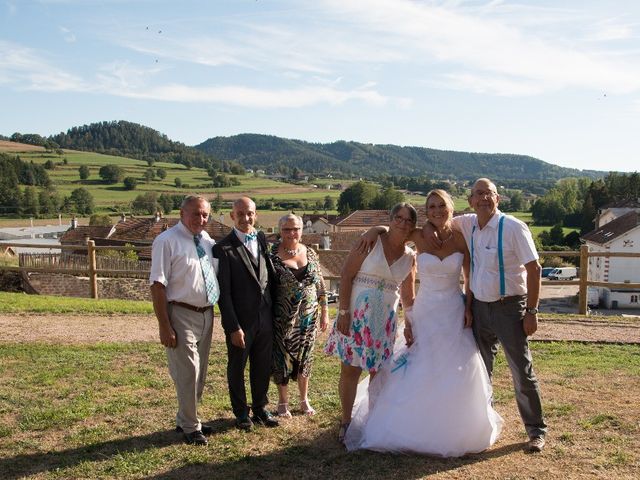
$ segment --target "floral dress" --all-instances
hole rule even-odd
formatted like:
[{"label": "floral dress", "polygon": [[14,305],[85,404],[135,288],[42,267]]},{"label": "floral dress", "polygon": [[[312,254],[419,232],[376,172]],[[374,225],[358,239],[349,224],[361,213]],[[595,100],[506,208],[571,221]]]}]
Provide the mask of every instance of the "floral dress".
[{"label": "floral dress", "polygon": [[387,359],[391,357],[396,336],[396,312],[400,297],[399,292],[400,285],[410,272],[414,264],[415,253],[407,246],[403,255],[390,266],[387,262],[380,237],[375,246],[364,261],[353,282],[350,304],[351,322],[350,335],[346,336],[339,332],[334,324],[324,349],[325,353],[338,356],[344,364],[362,368],[370,372],[377,372]]},{"label": "floral dress", "polygon": [[316,338],[320,306],[326,304],[326,296],[325,287],[317,255],[312,249],[307,249],[307,264],[299,273],[285,265],[277,254],[279,243],[271,245],[270,253],[277,279],[275,300],[274,335],[274,346],[272,360],[272,375],[274,383],[285,386],[290,379],[297,380],[298,373],[308,378],[311,372],[313,347]]}]

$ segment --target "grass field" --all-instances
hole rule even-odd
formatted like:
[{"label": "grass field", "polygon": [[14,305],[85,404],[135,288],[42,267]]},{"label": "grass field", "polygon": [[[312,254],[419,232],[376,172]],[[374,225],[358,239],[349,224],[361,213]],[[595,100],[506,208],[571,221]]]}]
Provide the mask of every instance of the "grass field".
[{"label": "grass field", "polygon": [[545,410],[551,427],[547,451],[533,459],[522,452],[523,435],[504,363],[500,361],[496,373],[496,407],[506,420],[506,429],[500,442],[487,452],[456,459],[440,459],[414,455],[400,456],[370,452],[346,453],[335,441],[339,402],[336,394],[337,362],[317,354],[310,395],[319,414],[311,418],[297,415],[277,429],[258,429],[246,434],[233,429],[225,383],[225,355],[223,342],[214,342],[210,363],[208,384],[201,411],[215,431],[208,447],[196,448],[184,445],[173,431],[174,396],[162,348],[154,343],[77,345],[0,344],[0,469],[3,479],[34,478],[191,478],[195,479],[216,478],[344,478],[464,478],[634,478],[638,467],[638,435],[640,356],[638,347],[559,344],[534,344],[534,352],[545,395]]},{"label": "grass field", "polygon": [[[505,428],[497,444],[485,452],[450,460],[417,455],[394,455],[371,452],[348,453],[334,441],[338,423],[339,403],[336,391],[339,362],[320,353],[318,345],[310,388],[310,400],[319,413],[313,417],[296,415],[276,429],[257,428],[247,434],[233,428],[225,380],[226,353],[217,319],[201,416],[215,429],[208,446],[200,448],[185,445],[174,431],[175,395],[168,375],[164,350],[157,342],[93,342],[90,333],[84,343],[8,342],[0,338],[0,478],[8,480],[27,479],[128,478],[179,479],[273,479],[340,479],[495,478],[526,479],[636,478],[640,467],[640,345],[614,345],[532,342],[537,375],[540,379],[546,416],[550,428],[545,452],[534,456],[523,453],[522,444],[526,439],[517,411],[507,366],[500,354],[494,377],[495,407],[505,420]],[[89,333],[95,320],[89,300],[44,298],[43,325],[50,314],[76,309]],[[104,312],[117,312],[119,320],[140,312],[138,302],[105,302]],[[34,303],[10,299],[17,294],[1,294],[0,305],[13,301],[13,312],[28,312]],[[150,314],[151,329],[156,323]],[[325,333],[317,341],[321,346]],[[292,405],[298,401],[294,393]]]}]

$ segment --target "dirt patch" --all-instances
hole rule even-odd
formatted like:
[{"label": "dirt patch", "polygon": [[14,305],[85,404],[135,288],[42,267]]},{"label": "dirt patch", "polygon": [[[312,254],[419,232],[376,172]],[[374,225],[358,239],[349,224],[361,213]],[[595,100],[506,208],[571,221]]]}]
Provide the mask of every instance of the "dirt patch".
[{"label": "dirt patch", "polygon": [[0,141],[0,151],[5,152],[20,152],[45,151],[44,147],[26,144],[1,140]]},{"label": "dirt patch", "polygon": [[[154,342],[159,341],[156,318],[152,315],[99,315],[85,316],[70,315],[2,314],[0,318],[0,328],[4,333],[0,342],[38,342],[68,344],[81,344],[103,342]],[[540,320],[538,332],[534,335],[533,340],[554,341],[568,341],[640,344],[640,321],[620,322],[596,319],[568,319]],[[223,333],[217,316],[214,325],[214,340],[223,341]],[[325,334],[318,341],[323,341]]]}]

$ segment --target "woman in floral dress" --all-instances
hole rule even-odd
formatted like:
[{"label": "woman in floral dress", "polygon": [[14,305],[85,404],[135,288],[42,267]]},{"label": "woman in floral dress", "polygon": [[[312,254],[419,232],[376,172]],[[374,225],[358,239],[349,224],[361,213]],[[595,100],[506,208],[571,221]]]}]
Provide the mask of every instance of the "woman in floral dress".
[{"label": "woman in floral dress", "polygon": [[382,235],[368,255],[357,248],[352,249],[343,267],[340,286],[340,304],[338,316],[325,347],[325,353],[337,355],[342,362],[339,385],[339,392],[342,410],[342,416],[338,439],[342,442],[350,421],[359,378],[362,370],[367,370],[372,378],[384,363],[391,357],[396,337],[396,310],[401,296],[405,311],[410,311],[414,301],[415,253],[404,244],[416,225],[417,215],[414,207],[406,203],[400,203],[391,210],[389,231]]},{"label": "woman in floral dress", "polygon": [[288,384],[290,380],[297,381],[300,394],[300,412],[311,416],[315,413],[308,400],[308,385],[312,363],[312,354],[318,326],[325,332],[328,321],[328,310],[324,282],[316,253],[300,243],[303,225],[302,219],[298,215],[288,214],[281,218],[279,222],[281,241],[272,245],[270,254],[276,274],[276,283],[272,377],[279,390],[278,416],[292,417],[288,406]]}]

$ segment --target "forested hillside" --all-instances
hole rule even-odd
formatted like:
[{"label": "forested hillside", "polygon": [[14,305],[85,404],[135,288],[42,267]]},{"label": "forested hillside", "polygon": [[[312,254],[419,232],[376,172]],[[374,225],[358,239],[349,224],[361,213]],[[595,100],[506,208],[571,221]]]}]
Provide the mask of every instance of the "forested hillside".
[{"label": "forested hillside", "polygon": [[551,182],[566,177],[600,178],[606,173],[559,167],[529,156],[509,154],[474,153],[438,150],[420,147],[404,147],[393,145],[378,145],[344,141],[322,144],[258,134],[244,134],[227,137],[213,137],[194,147],[170,140],[167,136],[148,127],[125,121],[112,121],[74,127],[63,133],[44,138],[33,134],[12,134],[11,140],[42,145],[50,149],[63,148],[136,158],[150,162],[162,161],[217,170],[229,170],[227,162],[237,161],[246,168],[259,168],[271,173],[289,174],[294,171],[312,174],[329,174],[377,179],[387,176],[426,177],[437,180],[446,179],[468,181],[485,175],[501,183],[526,182]]},{"label": "forested hillside", "polygon": [[125,121],[114,121],[97,123],[71,128],[67,132],[51,136],[49,140],[55,142],[60,148],[64,148],[113,155],[124,156],[153,162],[160,161],[178,163],[188,166],[195,166],[207,168],[213,160],[210,155],[178,142],[172,141],[165,135],[148,127]]},{"label": "forested hillside", "polygon": [[438,179],[471,180],[485,175],[499,181],[520,180],[540,180],[551,181],[566,177],[584,177],[597,178],[603,176],[603,172],[577,170],[559,167],[528,156],[509,154],[472,153],[438,150],[419,147],[402,147],[394,145],[378,145],[341,141],[328,144],[321,144],[264,135],[242,134],[237,136],[212,138],[195,147],[221,160],[237,160],[247,167],[284,171],[297,168],[303,171],[318,173],[340,172],[346,174],[367,177],[386,175],[420,176],[425,175]]}]

